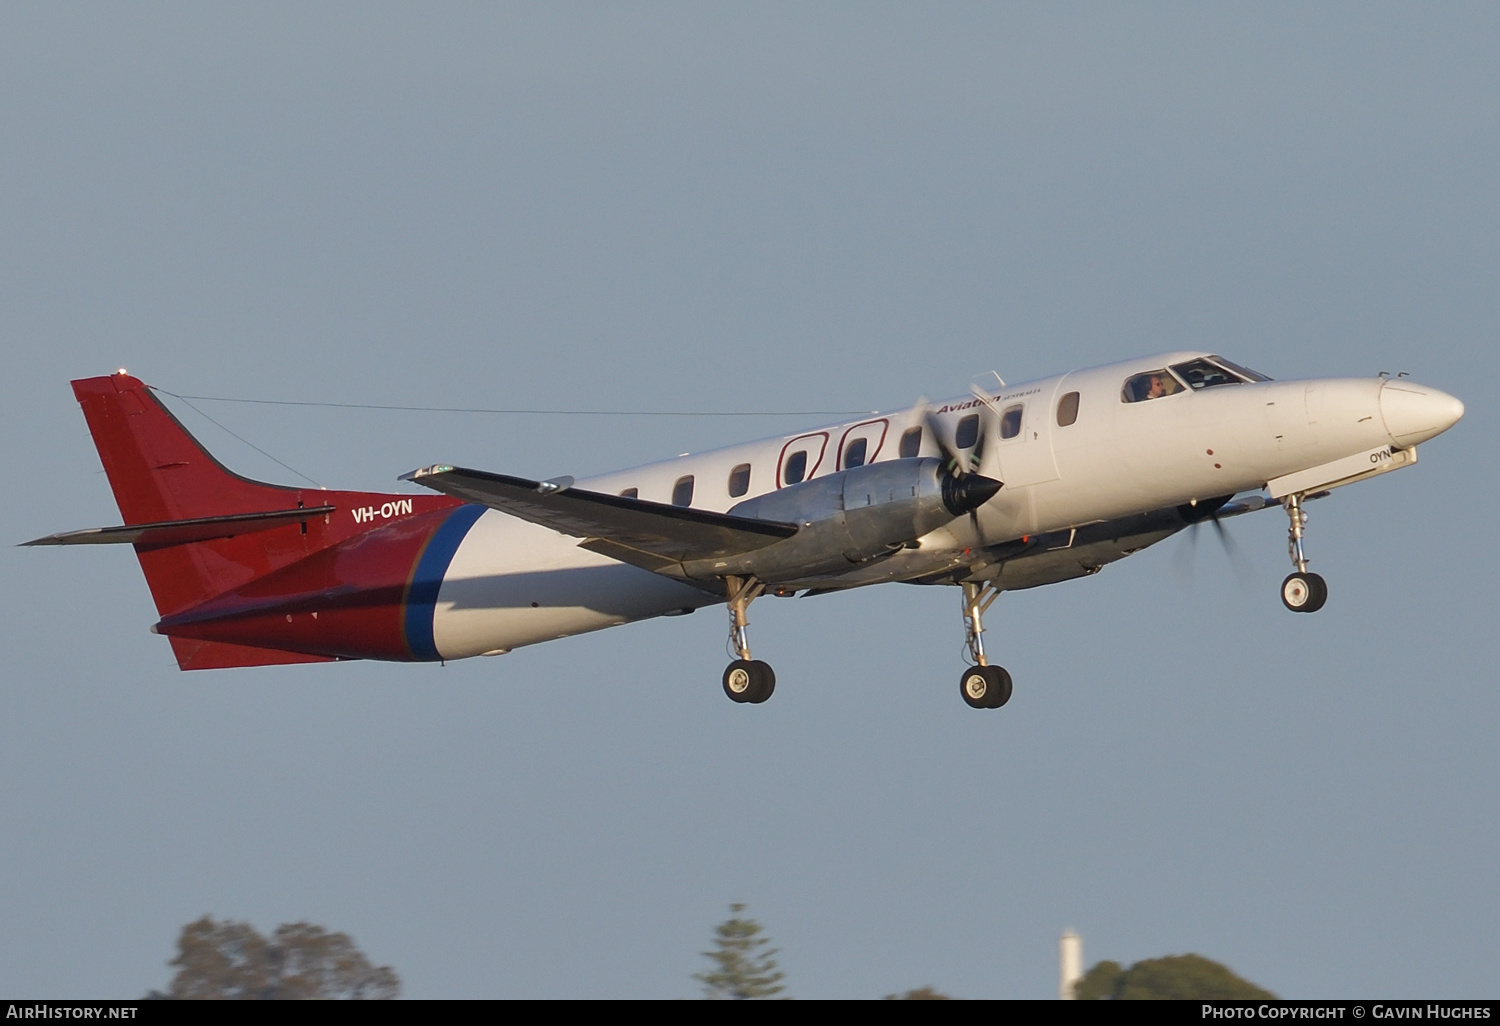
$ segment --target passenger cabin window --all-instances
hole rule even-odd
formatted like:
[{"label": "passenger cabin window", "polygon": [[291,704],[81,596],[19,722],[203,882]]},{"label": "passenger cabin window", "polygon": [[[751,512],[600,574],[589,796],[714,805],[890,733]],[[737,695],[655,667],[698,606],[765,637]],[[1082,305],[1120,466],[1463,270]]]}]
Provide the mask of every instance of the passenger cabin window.
[{"label": "passenger cabin window", "polygon": [[1135,375],[1126,381],[1122,391],[1122,401],[1128,403],[1145,401],[1170,395],[1184,391],[1183,385],[1166,370],[1162,369]]},{"label": "passenger cabin window", "polygon": [[694,475],[688,475],[678,479],[674,485],[672,493],[672,504],[676,506],[687,507],[692,503],[694,487]]},{"label": "passenger cabin window", "polygon": [[1005,439],[1015,438],[1020,432],[1023,410],[1023,405],[1015,405],[1003,411],[1000,421],[1000,438]]},{"label": "passenger cabin window", "polygon": [[620,497],[623,497],[631,499],[637,499],[639,496],[639,492],[638,488],[632,487],[623,490],[619,493]]},{"label": "passenger cabin window", "polygon": [[784,466],[784,483],[788,485],[799,483],[805,478],[808,455],[807,450],[800,450],[787,457]]},{"label": "passenger cabin window", "polygon": [[1059,427],[1071,426],[1077,421],[1080,393],[1075,391],[1065,394],[1058,403],[1056,419]]},{"label": "passenger cabin window", "polygon": [[865,465],[868,448],[868,438],[861,437],[854,440],[848,445],[845,451],[843,465],[847,469]]},{"label": "passenger cabin window", "polygon": [[1174,373],[1195,390],[1222,385],[1243,384],[1241,379],[1222,367],[1203,359],[1171,366]]},{"label": "passenger cabin window", "polygon": [[749,487],[751,468],[751,464],[745,463],[734,467],[730,473],[728,481],[728,492],[731,497],[739,497],[746,494]]},{"label": "passenger cabin window", "polygon": [[978,427],[979,419],[978,414],[970,414],[959,421],[955,435],[955,446],[959,449],[968,449],[975,445],[978,438]]},{"label": "passenger cabin window", "polygon": [[907,430],[902,434],[899,443],[898,453],[901,458],[913,458],[919,455],[922,442],[923,428],[915,427]]}]

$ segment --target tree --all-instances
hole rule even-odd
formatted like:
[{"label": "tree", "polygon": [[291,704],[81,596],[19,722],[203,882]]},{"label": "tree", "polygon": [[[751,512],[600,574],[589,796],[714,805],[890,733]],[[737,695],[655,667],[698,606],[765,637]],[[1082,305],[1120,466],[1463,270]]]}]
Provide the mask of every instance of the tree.
[{"label": "tree", "polygon": [[779,983],[784,977],[778,969],[774,957],[778,949],[763,950],[770,942],[768,938],[760,936],[762,928],[758,921],[740,917],[746,906],[742,903],[730,904],[732,917],[716,927],[715,949],[702,953],[714,963],[713,971],[693,975],[695,979],[704,984],[706,997],[745,1000],[773,998],[784,989]]},{"label": "tree", "polygon": [[886,995],[885,1000],[951,1000],[950,996],[937,991],[930,984],[919,988],[909,990],[902,994],[894,994]]},{"label": "tree", "polygon": [[400,983],[391,967],[374,967],[346,933],[329,933],[325,928],[304,922],[280,925],[270,939],[261,936],[250,924],[231,921],[217,922],[208,915],[183,927],[178,943],[178,956],[167,964],[178,968],[166,997],[178,999],[393,999],[399,995]]},{"label": "tree", "polygon": [[1221,964],[1195,954],[1141,960],[1125,970],[1114,961],[1103,961],[1091,968],[1075,985],[1076,996],[1081,1000],[1184,999],[1194,1000],[1275,999],[1275,995],[1243,979]]}]

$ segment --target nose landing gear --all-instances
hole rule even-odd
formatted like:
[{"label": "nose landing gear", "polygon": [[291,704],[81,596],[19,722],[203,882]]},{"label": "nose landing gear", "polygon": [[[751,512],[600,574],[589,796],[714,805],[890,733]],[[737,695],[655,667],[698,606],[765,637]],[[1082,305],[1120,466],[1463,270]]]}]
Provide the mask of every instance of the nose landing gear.
[{"label": "nose landing gear", "polygon": [[972,709],[991,709],[1001,707],[1010,699],[1013,687],[1011,676],[1003,667],[988,665],[982,642],[982,616],[1001,593],[991,584],[964,583],[964,621],[968,654],[975,664],[964,671],[960,679],[960,692],[963,699]]},{"label": "nose landing gear", "polygon": [[1306,571],[1308,562],[1303,549],[1304,528],[1307,522],[1307,515],[1302,508],[1302,495],[1293,493],[1283,500],[1290,521],[1289,530],[1289,554],[1295,570],[1281,584],[1281,597],[1284,605],[1293,612],[1310,613],[1321,609],[1327,600],[1328,590],[1325,581],[1320,575]]},{"label": "nose landing gear", "polygon": [[737,703],[761,704],[770,698],[775,688],[775,673],[765,661],[752,660],[747,635],[747,610],[750,603],[764,591],[765,585],[753,577],[730,576],[725,579],[728,590],[728,604],[730,615],[730,643],[738,657],[726,668],[723,678],[723,688],[728,698]]}]

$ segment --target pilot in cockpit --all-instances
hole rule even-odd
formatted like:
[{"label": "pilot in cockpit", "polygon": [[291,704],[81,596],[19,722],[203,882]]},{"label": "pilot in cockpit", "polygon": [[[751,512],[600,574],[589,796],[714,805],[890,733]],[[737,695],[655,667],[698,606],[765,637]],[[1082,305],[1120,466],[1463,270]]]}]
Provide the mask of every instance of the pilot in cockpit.
[{"label": "pilot in cockpit", "polygon": [[1125,394],[1127,402],[1139,402],[1174,394],[1183,390],[1179,381],[1165,370],[1157,370],[1133,377],[1126,383]]}]

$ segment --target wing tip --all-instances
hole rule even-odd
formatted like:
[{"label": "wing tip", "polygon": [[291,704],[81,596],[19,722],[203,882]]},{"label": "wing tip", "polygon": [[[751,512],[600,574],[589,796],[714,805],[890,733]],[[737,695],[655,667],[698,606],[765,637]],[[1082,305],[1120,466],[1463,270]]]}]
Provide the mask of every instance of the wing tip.
[{"label": "wing tip", "polygon": [[423,478],[453,472],[456,468],[449,465],[437,464],[415,469],[399,476],[398,480],[410,482],[421,483]]}]

